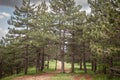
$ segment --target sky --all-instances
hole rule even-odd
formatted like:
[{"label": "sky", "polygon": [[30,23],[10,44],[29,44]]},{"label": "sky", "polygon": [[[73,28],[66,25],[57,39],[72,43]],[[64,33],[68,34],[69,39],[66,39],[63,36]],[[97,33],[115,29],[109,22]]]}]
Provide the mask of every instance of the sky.
[{"label": "sky", "polygon": [[[14,10],[14,6],[16,5],[19,6],[23,3],[21,1],[23,0],[0,0],[0,38],[1,40],[2,36],[6,36],[5,35],[8,31],[8,27],[13,27],[9,25],[8,25],[7,21],[10,19],[11,15],[13,15]],[[88,13],[90,13],[90,8],[87,2],[87,0],[75,0],[76,4],[82,5],[82,10],[84,10]],[[36,3],[36,4],[41,2],[43,0],[30,0],[34,3]],[[46,0],[47,2],[50,0]]]}]

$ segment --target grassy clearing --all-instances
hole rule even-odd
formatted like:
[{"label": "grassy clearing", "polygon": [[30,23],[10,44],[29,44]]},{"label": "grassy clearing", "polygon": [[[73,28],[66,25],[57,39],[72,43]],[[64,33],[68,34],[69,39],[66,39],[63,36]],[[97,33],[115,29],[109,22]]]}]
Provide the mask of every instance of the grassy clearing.
[{"label": "grassy clearing", "polygon": [[[86,65],[87,69],[91,69],[91,63],[86,63],[87,67]],[[80,67],[79,64],[75,63],[75,68],[79,68]],[[81,67],[84,68],[84,66]]]},{"label": "grassy clearing", "polygon": [[[75,64],[75,73],[63,73],[65,74],[61,73],[57,74],[54,76],[53,76],[51,80],[73,80],[73,76],[79,76],[85,74],[83,69],[82,71],[81,69],[80,71],[79,66],[78,64]],[[87,73],[89,76],[90,74],[93,79],[94,80],[120,80],[120,77],[117,77],[109,78],[109,76],[104,74],[97,74],[92,71],[91,70],[91,65],[92,64],[88,63],[87,64],[88,73]],[[29,68],[28,73],[28,75],[34,75],[48,72],[53,71],[55,71],[55,61],[53,60],[54,61],[50,61],[50,63],[49,67],[50,67],[48,71],[46,67],[43,72],[36,73],[36,71],[35,67]],[[11,76],[6,77],[0,80],[12,80],[17,77],[21,76],[25,76],[23,72],[19,73],[21,74],[15,74]],[[65,65],[66,69],[70,69],[71,68],[71,64],[70,63],[66,63]],[[83,77],[79,80],[85,80],[85,78]]]},{"label": "grassy clearing", "polygon": [[69,63],[65,63],[65,67],[66,69],[70,69],[71,68],[71,64]]}]

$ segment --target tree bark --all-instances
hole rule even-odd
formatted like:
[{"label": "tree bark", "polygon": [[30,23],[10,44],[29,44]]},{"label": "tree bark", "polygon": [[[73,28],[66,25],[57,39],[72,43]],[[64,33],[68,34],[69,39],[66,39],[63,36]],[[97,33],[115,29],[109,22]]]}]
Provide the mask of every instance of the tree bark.
[{"label": "tree bark", "polygon": [[17,63],[16,68],[16,74],[19,74],[21,70],[19,63],[18,65]]},{"label": "tree bark", "polygon": [[61,51],[61,61],[62,67],[61,65],[62,69],[62,73],[65,73],[65,69],[64,62],[64,55],[65,57],[64,52],[64,48],[65,44],[64,46],[65,40],[64,42],[65,36],[65,31],[64,29],[63,36],[63,41],[61,47],[62,48]]},{"label": "tree bark", "polygon": [[55,70],[57,70],[57,52],[56,54],[56,61],[55,66]]},{"label": "tree bark", "polygon": [[64,64],[64,51],[62,49],[61,53],[62,52],[61,58],[61,62],[62,66],[61,65],[62,70],[62,73],[65,73]]},{"label": "tree bark", "polygon": [[103,65],[103,73],[106,74],[106,69],[107,69],[105,65]]},{"label": "tree bark", "polygon": [[26,45],[26,49],[25,56],[25,69],[24,74],[27,74],[28,70],[28,45]]},{"label": "tree bark", "polygon": [[86,51],[85,46],[86,48],[85,43],[83,43],[84,47],[83,58],[83,60],[84,72],[87,73],[86,62]]},{"label": "tree bark", "polygon": [[[71,46],[72,50],[71,59],[72,60],[71,67],[71,72],[74,73],[74,62],[75,50],[75,43],[74,45],[75,40],[74,37],[75,35],[73,30],[72,37],[72,42]],[[73,25],[74,27],[74,23],[73,21]]]},{"label": "tree bark", "polygon": [[113,57],[110,57],[110,61],[109,59],[110,63],[110,67],[113,67]]},{"label": "tree bark", "polygon": [[93,71],[96,72],[97,68],[97,60],[95,59],[94,58],[93,65],[94,63],[93,67]]},{"label": "tree bark", "polygon": [[109,69],[110,69],[110,75],[112,76],[113,72],[113,70],[111,70],[110,67],[111,69],[113,66],[113,57],[111,56],[109,60],[111,62],[109,62],[110,68]]},{"label": "tree bark", "polygon": [[82,70],[82,57],[80,57],[80,70]]},{"label": "tree bark", "polygon": [[94,63],[93,58],[91,62],[92,67],[91,70],[94,71]]},{"label": "tree bark", "polygon": [[41,61],[41,71],[43,71],[44,67],[44,46],[42,49],[43,53],[42,51],[42,55],[41,58],[42,56]]},{"label": "tree bark", "polygon": [[72,61],[71,68],[71,72],[74,73],[74,53],[72,53]]},{"label": "tree bark", "polygon": [[64,64],[64,59],[63,57],[61,61],[62,65],[62,73],[65,73]]},{"label": "tree bark", "polygon": [[49,68],[49,57],[48,55],[47,67],[48,70]]},{"label": "tree bark", "polygon": [[36,61],[36,74],[39,70],[40,72],[41,61],[40,63],[41,57],[41,49],[39,49],[35,52],[37,52]]},{"label": "tree bark", "polygon": [[2,66],[2,59],[0,62],[0,78],[2,78],[2,71],[3,73]]}]

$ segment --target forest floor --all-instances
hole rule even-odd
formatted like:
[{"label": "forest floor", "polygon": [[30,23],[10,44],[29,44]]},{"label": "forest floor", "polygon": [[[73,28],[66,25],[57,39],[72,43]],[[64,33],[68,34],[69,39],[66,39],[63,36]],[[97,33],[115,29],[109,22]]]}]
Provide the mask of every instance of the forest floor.
[{"label": "forest floor", "polygon": [[74,76],[74,80],[93,80],[91,76],[92,75],[85,74],[81,74],[78,76]]},{"label": "forest floor", "polygon": [[[56,74],[58,74],[61,73],[61,62],[59,60],[57,64],[57,70],[56,71],[51,71],[52,72],[42,73],[42,74],[36,74],[36,75],[21,76],[21,77],[18,77],[13,80],[54,80],[52,78],[57,75]],[[76,76],[75,74],[71,75],[73,79],[70,80],[92,80],[92,76],[88,74],[77,74]],[[65,69],[65,72],[69,74],[70,73],[70,69]],[[55,79],[55,80],[58,80],[58,79]],[[65,78],[64,80],[66,80]],[[67,75],[66,76],[67,77]],[[60,77],[60,78],[62,78]],[[61,80],[61,79],[60,79]]]}]

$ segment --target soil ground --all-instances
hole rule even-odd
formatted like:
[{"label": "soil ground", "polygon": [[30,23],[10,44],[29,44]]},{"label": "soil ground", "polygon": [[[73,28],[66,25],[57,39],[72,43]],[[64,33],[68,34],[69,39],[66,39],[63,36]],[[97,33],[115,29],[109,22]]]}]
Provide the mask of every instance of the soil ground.
[{"label": "soil ground", "polygon": [[[52,77],[57,74],[61,72],[61,63],[62,62],[58,61],[57,66],[57,70],[53,72],[41,73],[43,74],[37,75],[23,76],[15,78],[14,80],[51,80]],[[77,75],[73,76],[73,79],[76,80],[92,80],[92,77],[90,75],[86,74],[79,74],[81,75]],[[69,73],[70,71],[70,69],[66,69],[65,72]]]}]

